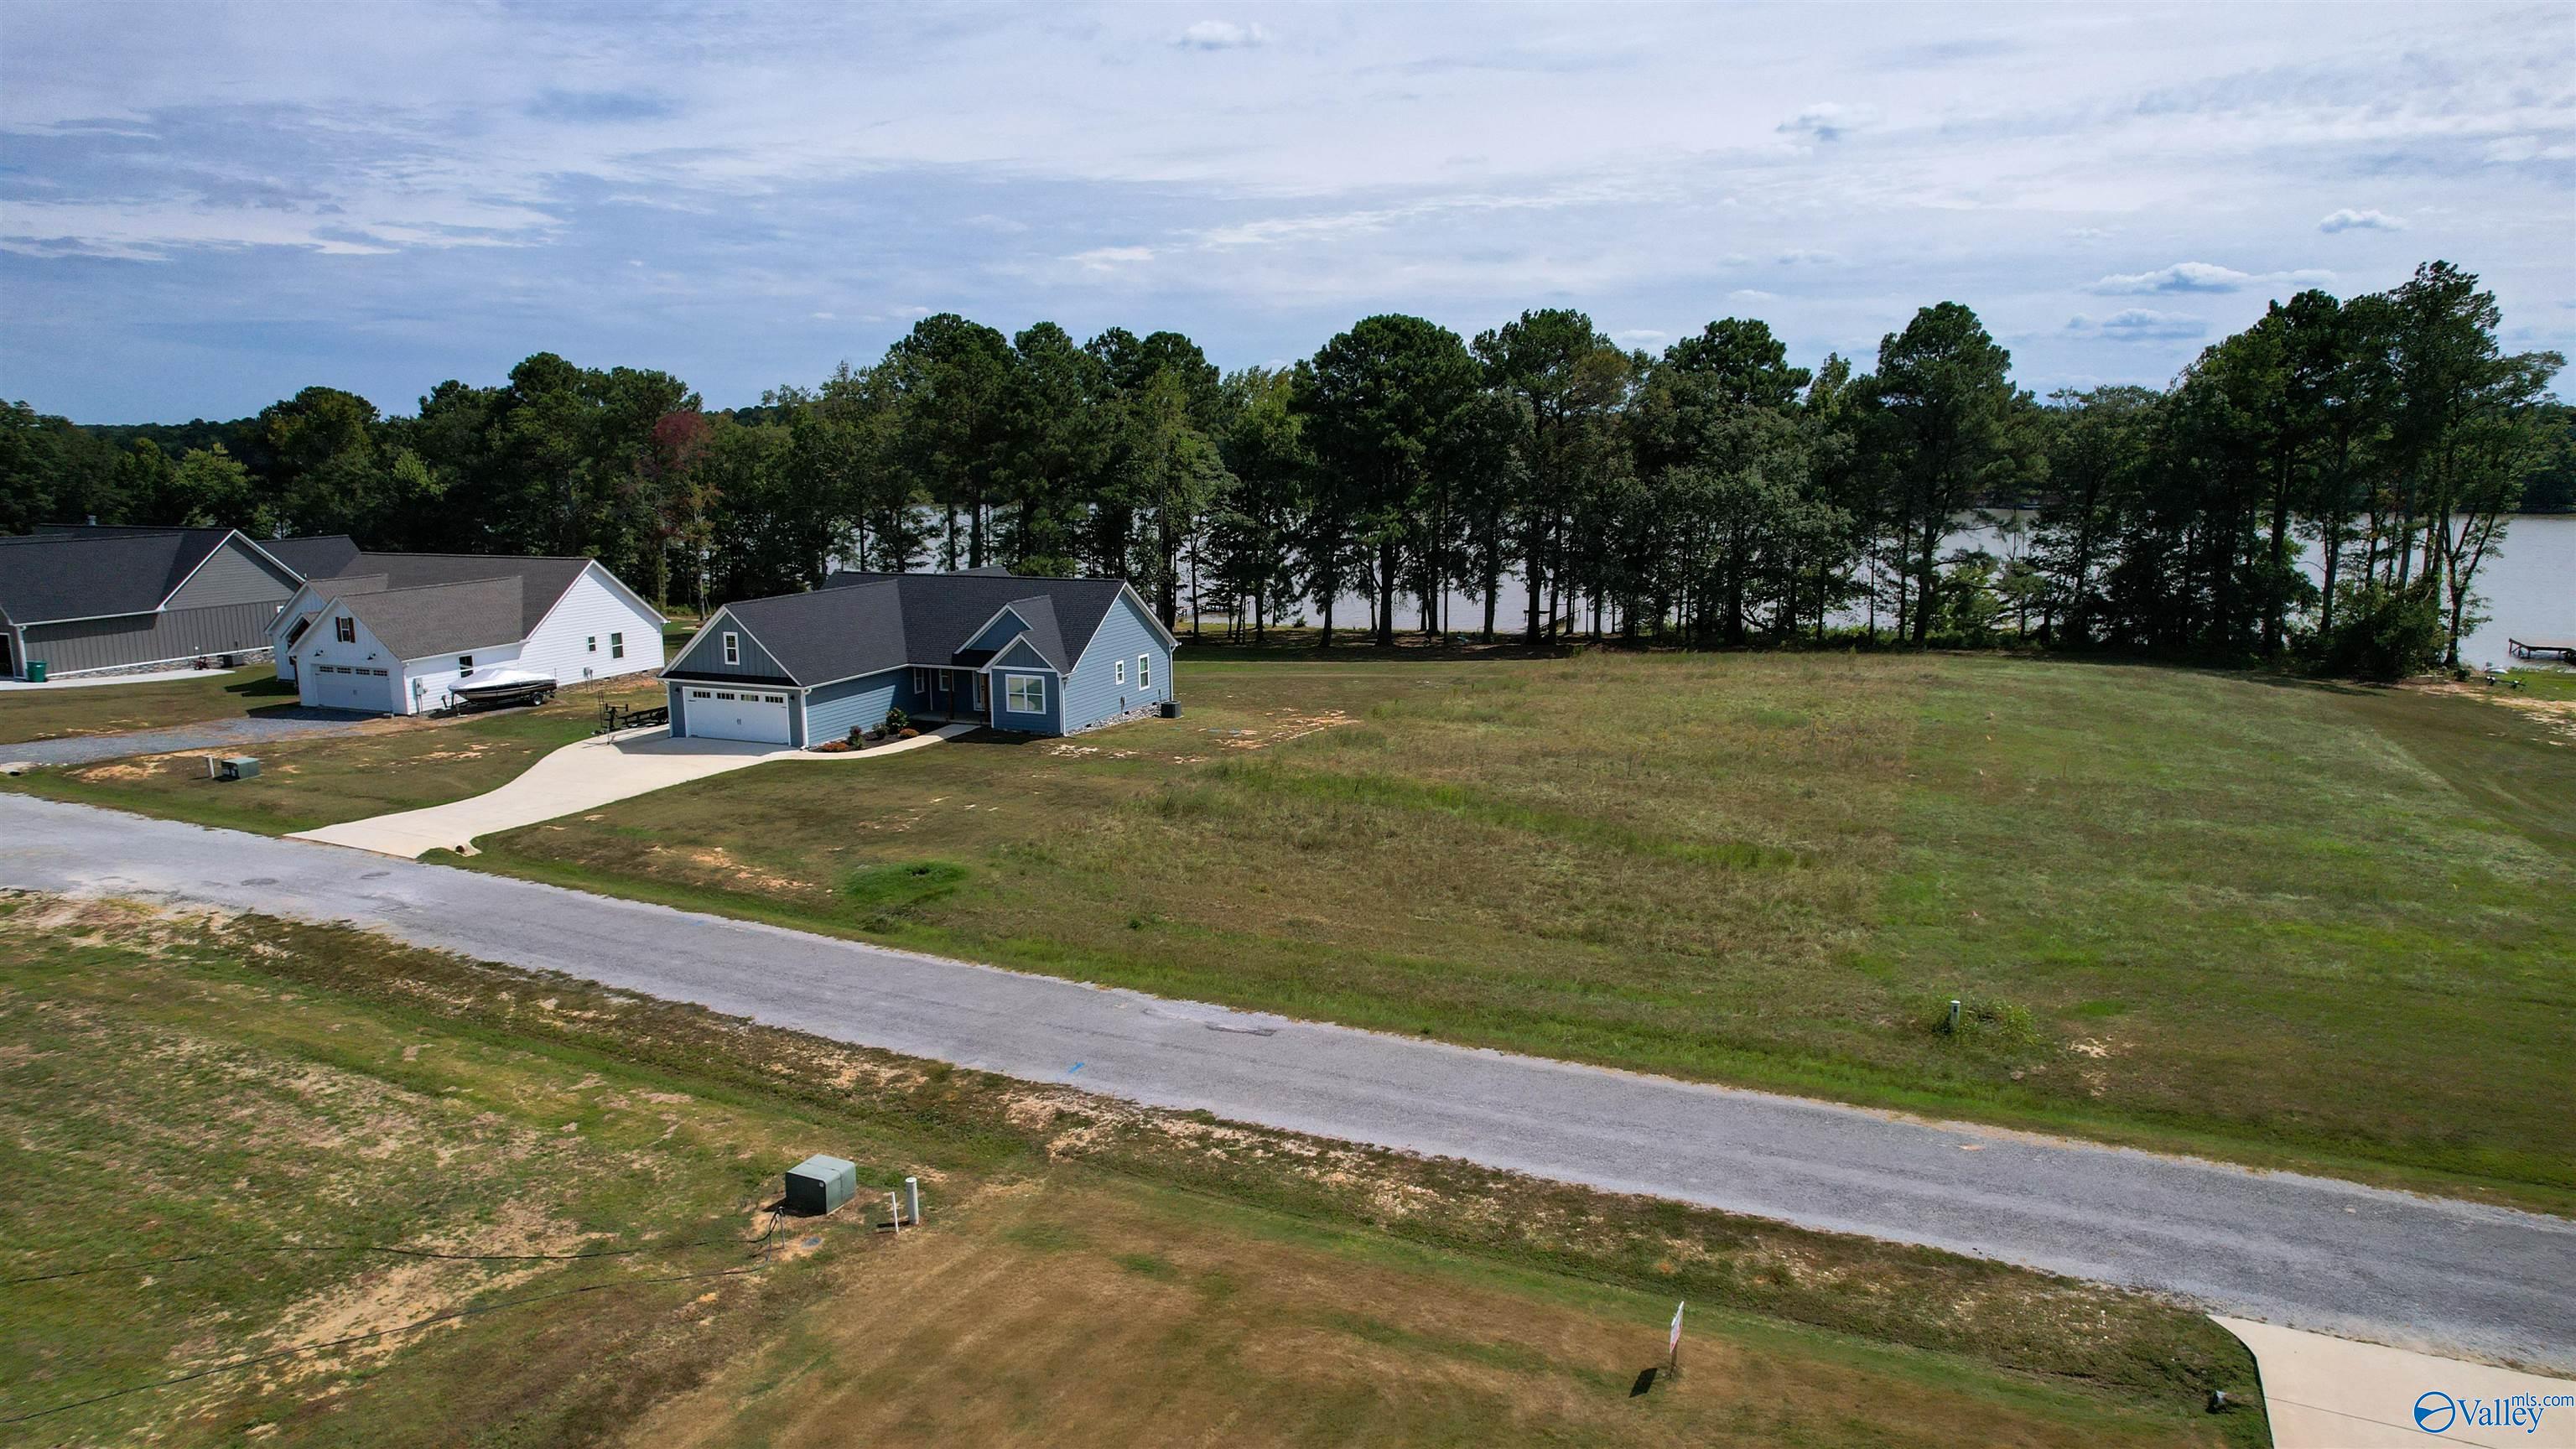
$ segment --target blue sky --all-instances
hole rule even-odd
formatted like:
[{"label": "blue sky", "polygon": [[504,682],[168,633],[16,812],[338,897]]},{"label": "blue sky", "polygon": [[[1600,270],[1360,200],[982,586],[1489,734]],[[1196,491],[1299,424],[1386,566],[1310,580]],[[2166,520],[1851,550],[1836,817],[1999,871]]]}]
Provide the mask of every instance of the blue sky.
[{"label": "blue sky", "polygon": [[1417,311],[1470,335],[1534,305],[1580,305],[1623,343],[1654,347],[1726,314],[1766,318],[1805,364],[1834,349],[1863,359],[1919,305],[1954,298],[1979,310],[2031,387],[2160,381],[2276,297],[2314,284],[2344,295],[2389,286],[2437,255],[2481,273],[2503,301],[2511,344],[2576,351],[2576,6],[1859,6],[757,6],[47,3],[9,0],[0,31],[0,394],[90,422],[241,416],[314,381],[352,388],[397,413],[445,377],[492,383],[529,351],[673,370],[721,407],[876,356],[919,315],[951,309],[1011,331],[1035,321],[1185,330],[1227,367],[1296,358],[1368,312]]}]

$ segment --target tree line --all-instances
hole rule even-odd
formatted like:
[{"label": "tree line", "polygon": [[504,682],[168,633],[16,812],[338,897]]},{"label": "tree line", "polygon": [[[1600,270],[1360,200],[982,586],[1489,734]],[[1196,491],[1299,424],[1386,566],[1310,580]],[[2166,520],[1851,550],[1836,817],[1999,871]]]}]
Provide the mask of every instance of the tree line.
[{"label": "tree line", "polygon": [[[442,382],[406,417],[321,385],[236,422],[84,428],[13,403],[0,418],[0,529],[63,521],[230,524],[259,534],[347,532],[374,549],[591,554],[661,601],[694,606],[815,586],[833,566],[1126,576],[1177,626],[1257,639],[1289,619],[1394,641],[1401,602],[1426,630],[1548,642],[1580,637],[1710,646],[1864,633],[1919,645],[2007,638],[2199,658],[2303,658],[2349,673],[2421,667],[2476,623],[2475,579],[2518,509],[2576,507],[2576,413],[2547,392],[2562,357],[2502,349],[2497,304],[2472,275],[2435,261],[2394,290],[2346,299],[2304,291],[2200,355],[2168,388],[2106,387],[2036,397],[2012,383],[2009,354],[1963,304],[1925,306],[1861,368],[1836,354],[1797,368],[1763,321],[1727,317],[1655,354],[1620,349],[1579,310],[1537,309],[1471,339],[1412,315],[1366,317],[1294,366],[1222,372],[1183,334],[1112,329],[1084,342],[1049,322],[1010,335],[949,313],[923,319],[879,359],[718,412],[670,373],[527,358],[498,387]],[[1970,510],[2014,506],[1989,548],[1950,543]],[[1507,578],[1524,602],[1497,617]]]}]

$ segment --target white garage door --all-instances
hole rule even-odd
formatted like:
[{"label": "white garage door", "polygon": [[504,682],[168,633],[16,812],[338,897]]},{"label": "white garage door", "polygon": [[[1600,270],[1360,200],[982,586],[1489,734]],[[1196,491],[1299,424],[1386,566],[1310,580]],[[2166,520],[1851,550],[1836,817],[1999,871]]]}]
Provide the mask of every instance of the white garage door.
[{"label": "white garage door", "polygon": [[322,707],[380,712],[392,711],[396,679],[384,668],[308,664],[298,689],[305,702]]},{"label": "white garage door", "polygon": [[684,700],[685,726],[688,736],[786,744],[790,739],[788,695],[768,691],[691,689]]}]

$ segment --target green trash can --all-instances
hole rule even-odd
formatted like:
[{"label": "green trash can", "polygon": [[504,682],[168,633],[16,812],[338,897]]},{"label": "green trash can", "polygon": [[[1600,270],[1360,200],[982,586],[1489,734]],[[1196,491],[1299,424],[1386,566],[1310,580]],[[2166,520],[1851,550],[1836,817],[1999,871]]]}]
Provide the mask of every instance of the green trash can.
[{"label": "green trash can", "polygon": [[27,668],[27,676],[30,682],[46,682],[48,665],[46,661],[29,661]]}]

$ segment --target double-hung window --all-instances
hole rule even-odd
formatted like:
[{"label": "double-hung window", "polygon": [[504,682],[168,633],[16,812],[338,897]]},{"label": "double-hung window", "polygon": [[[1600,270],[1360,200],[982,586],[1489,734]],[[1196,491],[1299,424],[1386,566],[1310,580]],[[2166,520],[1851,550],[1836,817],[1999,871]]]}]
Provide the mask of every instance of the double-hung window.
[{"label": "double-hung window", "polygon": [[460,677],[470,676],[474,671],[474,661],[472,655],[460,655],[457,660],[457,664]]},{"label": "double-hung window", "polygon": [[1151,660],[1150,654],[1140,654],[1137,659],[1137,680],[1139,689],[1150,689],[1152,685]]},{"label": "double-hung window", "polygon": [[1126,672],[1124,659],[1113,661],[1113,684],[1122,687],[1126,684]]},{"label": "double-hung window", "polygon": [[347,616],[339,616],[334,620],[334,637],[339,643],[354,643],[356,639],[354,618]]},{"label": "double-hung window", "polygon": [[612,658],[623,658],[625,654],[622,632],[612,632],[609,637]]},{"label": "double-hung window", "polygon": [[723,662],[728,665],[738,665],[740,661],[739,639],[737,633],[727,632],[721,635]]},{"label": "double-hung window", "polygon": [[1006,679],[1006,711],[1014,713],[1042,714],[1045,710],[1045,678],[1038,675],[1008,675]]}]

